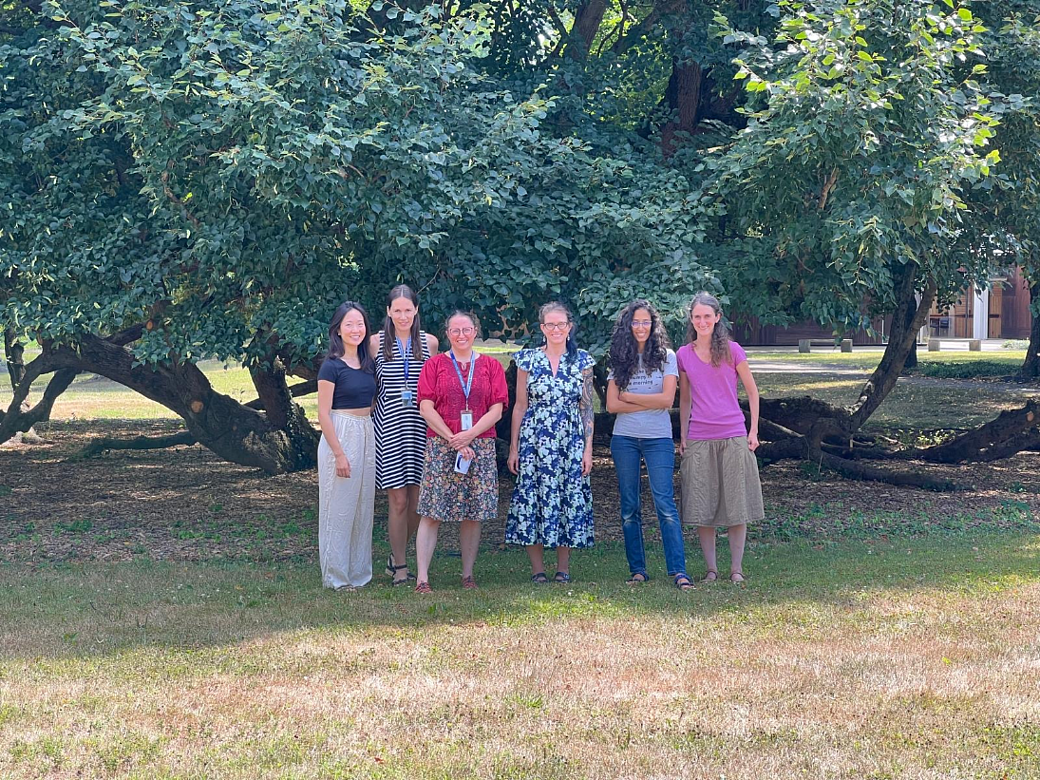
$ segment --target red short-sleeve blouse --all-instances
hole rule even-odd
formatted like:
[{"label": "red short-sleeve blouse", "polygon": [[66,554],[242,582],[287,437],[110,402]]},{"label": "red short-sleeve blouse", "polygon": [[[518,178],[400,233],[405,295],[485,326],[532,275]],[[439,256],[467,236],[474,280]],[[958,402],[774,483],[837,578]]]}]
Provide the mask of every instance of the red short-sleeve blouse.
[{"label": "red short-sleeve blouse", "polygon": [[[461,412],[466,406],[462,383],[452,363],[450,353],[445,351],[424,362],[418,381],[418,401],[431,400],[444,421],[453,433],[461,432]],[[475,364],[472,387],[469,399],[469,408],[473,413],[475,423],[496,403],[508,404],[508,391],[504,370],[499,362],[490,356],[474,354]],[[496,428],[492,427],[477,438],[494,438]],[[463,381],[468,377],[469,365],[460,363]],[[427,428],[427,437],[433,437],[437,435],[432,429]]]}]

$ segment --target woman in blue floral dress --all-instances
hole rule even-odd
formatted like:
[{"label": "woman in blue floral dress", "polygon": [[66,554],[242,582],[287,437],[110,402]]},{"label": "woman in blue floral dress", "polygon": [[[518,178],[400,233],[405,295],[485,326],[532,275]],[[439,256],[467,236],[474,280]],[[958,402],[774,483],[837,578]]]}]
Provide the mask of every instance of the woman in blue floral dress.
[{"label": "woman in blue floral dress", "polygon": [[548,583],[543,560],[543,548],[557,549],[556,582],[569,582],[569,549],[589,547],[593,544],[594,530],[591,487],[593,412],[592,356],[575,346],[569,310],[558,302],[542,306],[538,316],[546,344],[540,349],[523,350],[513,356],[518,368],[516,398],[512,420],[508,466],[517,477],[506,524],[506,542],[525,545],[531,561],[533,582]]}]

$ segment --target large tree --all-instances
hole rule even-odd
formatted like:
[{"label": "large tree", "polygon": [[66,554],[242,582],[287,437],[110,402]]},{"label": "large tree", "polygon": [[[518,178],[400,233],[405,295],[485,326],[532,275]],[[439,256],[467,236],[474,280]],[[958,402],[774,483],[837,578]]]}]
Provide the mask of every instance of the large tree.
[{"label": "large tree", "polygon": [[[189,435],[224,457],[274,473],[312,465],[317,435],[295,402],[286,375],[313,378],[329,313],[346,296],[377,304],[387,286],[403,278],[423,288],[424,310],[435,316],[455,306],[475,307],[494,331],[513,335],[529,321],[534,301],[564,296],[582,308],[610,310],[603,291],[624,288],[626,272],[656,278],[664,296],[711,283],[695,259],[700,209],[684,176],[637,150],[638,136],[620,137],[610,150],[540,129],[553,103],[537,89],[516,95],[478,68],[492,44],[491,20],[478,11],[451,14],[376,3],[363,12],[343,1],[291,6],[259,0],[229,0],[205,9],[180,1],[156,8],[75,2],[42,8],[0,53],[5,82],[0,109],[5,207],[0,254],[4,323],[16,336],[30,332],[43,346],[43,354],[29,365],[0,424],[0,441],[40,418],[77,370],[103,374],[167,406],[183,418]],[[251,372],[258,399],[246,405],[214,390],[196,362],[207,357],[244,364]],[[45,399],[30,411],[22,409],[33,379],[57,371]]]}]

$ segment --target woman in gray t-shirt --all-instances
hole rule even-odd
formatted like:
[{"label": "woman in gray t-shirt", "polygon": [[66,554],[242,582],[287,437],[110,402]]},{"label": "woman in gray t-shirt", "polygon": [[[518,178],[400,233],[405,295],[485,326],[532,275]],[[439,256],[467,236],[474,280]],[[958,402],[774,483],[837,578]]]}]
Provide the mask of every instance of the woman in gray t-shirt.
[{"label": "woman in gray t-shirt", "polygon": [[676,586],[685,591],[693,587],[686,573],[683,535],[674,498],[673,479],[675,453],[670,412],[674,404],[678,372],[675,353],[668,345],[668,338],[658,313],[648,301],[639,299],[627,305],[619,315],[614,326],[609,357],[610,369],[607,394],[607,411],[617,414],[610,445],[619,484],[620,506],[626,551],[631,576],[626,582],[636,584],[648,581],[642,531],[640,491],[640,466],[645,462],[661,532],[667,569]]}]

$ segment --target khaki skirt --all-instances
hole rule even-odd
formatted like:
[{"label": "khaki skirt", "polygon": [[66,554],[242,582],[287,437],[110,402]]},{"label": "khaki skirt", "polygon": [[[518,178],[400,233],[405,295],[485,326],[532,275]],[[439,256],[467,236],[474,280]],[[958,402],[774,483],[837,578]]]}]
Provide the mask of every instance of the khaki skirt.
[{"label": "khaki skirt", "polygon": [[688,441],[680,468],[680,509],[683,525],[710,527],[727,527],[758,522],[764,519],[764,509],[757,460],[749,449],[746,435],[727,439]]}]

